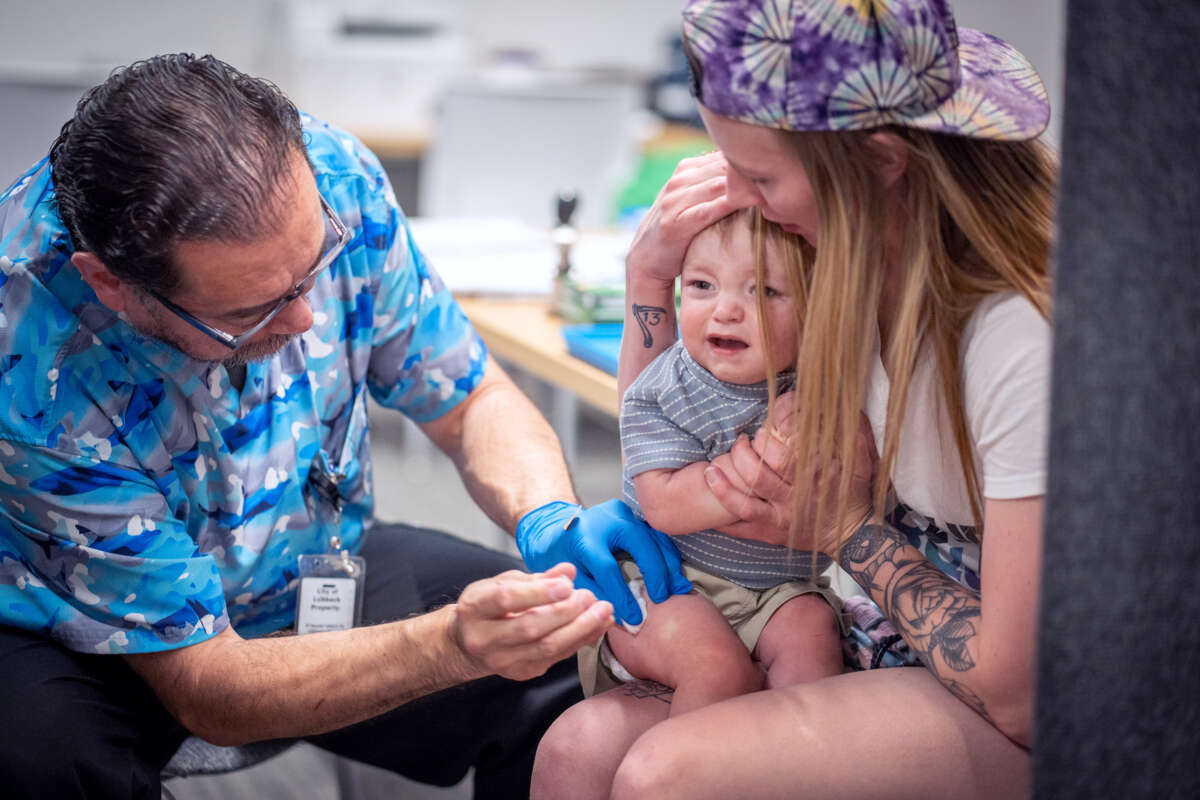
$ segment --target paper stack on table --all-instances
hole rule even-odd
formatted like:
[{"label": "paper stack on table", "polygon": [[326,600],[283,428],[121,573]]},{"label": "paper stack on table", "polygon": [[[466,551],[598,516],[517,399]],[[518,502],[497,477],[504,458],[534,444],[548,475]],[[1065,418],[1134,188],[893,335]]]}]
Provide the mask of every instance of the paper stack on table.
[{"label": "paper stack on table", "polygon": [[[411,218],[409,222],[414,241],[453,293],[521,296],[548,295],[551,290],[558,254],[547,229],[539,228],[511,218],[482,217],[478,218]],[[632,239],[632,233],[613,230],[594,231],[584,229],[571,251],[571,277],[577,284],[623,290],[625,254]]]}]

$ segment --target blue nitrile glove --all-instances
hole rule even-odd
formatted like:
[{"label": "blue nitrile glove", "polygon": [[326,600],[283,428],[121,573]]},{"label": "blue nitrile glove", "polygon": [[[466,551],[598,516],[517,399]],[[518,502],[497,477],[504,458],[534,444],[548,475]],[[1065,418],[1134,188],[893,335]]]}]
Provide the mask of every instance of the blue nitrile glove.
[{"label": "blue nitrile glove", "polygon": [[691,583],[682,575],[680,554],[670,538],[635,517],[627,505],[616,498],[586,509],[561,501],[550,502],[525,514],[517,525],[516,542],[527,566],[534,571],[545,571],[557,563],[570,562],[577,567],[576,587],[591,590],[597,598],[613,603],[615,621],[636,624],[642,622],[642,612],[624,580],[613,551],[624,551],[633,558],[642,573],[648,595],[656,603],[665,601],[670,594],[685,593],[691,590]]}]

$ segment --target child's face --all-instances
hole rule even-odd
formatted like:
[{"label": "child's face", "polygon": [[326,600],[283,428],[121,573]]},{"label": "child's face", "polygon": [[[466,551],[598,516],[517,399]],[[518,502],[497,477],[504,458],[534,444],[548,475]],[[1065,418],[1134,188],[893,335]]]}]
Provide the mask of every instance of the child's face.
[{"label": "child's face", "polygon": [[[743,225],[737,225],[725,244],[715,227],[703,231],[692,241],[684,260],[682,274],[682,294],[679,322],[683,344],[693,359],[719,379],[734,384],[750,384],[765,380],[767,373],[766,360],[756,301],[756,285],[751,232]],[[772,336],[772,365],[777,372],[794,368],[798,344],[793,301],[778,253],[768,245],[765,269],[766,315]]]}]

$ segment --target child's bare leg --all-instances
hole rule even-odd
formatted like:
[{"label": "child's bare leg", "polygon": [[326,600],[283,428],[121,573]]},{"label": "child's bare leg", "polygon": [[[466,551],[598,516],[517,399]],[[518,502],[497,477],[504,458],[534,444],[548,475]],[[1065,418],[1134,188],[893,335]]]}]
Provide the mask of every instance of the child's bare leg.
[{"label": "child's bare leg", "polygon": [[610,648],[623,666],[635,677],[653,680],[674,688],[675,692],[670,714],[675,716],[715,702],[762,688],[762,674],[737,636],[714,605],[705,596],[692,595],[674,595],[664,602],[650,607],[643,627],[635,637],[619,627],[611,629],[607,635]]},{"label": "child's bare leg", "polygon": [[772,689],[840,674],[843,670],[839,630],[835,616],[829,604],[818,594],[805,594],[790,599],[774,612],[761,633],[754,651],[754,656],[766,670],[766,688]]}]

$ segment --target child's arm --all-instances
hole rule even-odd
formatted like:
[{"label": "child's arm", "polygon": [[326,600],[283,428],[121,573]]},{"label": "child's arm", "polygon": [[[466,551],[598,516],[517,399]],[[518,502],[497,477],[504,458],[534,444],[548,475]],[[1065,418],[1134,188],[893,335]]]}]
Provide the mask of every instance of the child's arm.
[{"label": "child's arm", "polygon": [[[655,469],[640,473],[633,478],[637,498],[647,522],[653,527],[665,533],[674,535],[694,533],[702,530],[723,528],[740,520],[723,507],[710,490],[703,473],[711,464],[707,461],[698,461],[678,469]],[[724,454],[713,461],[729,457]]]}]

